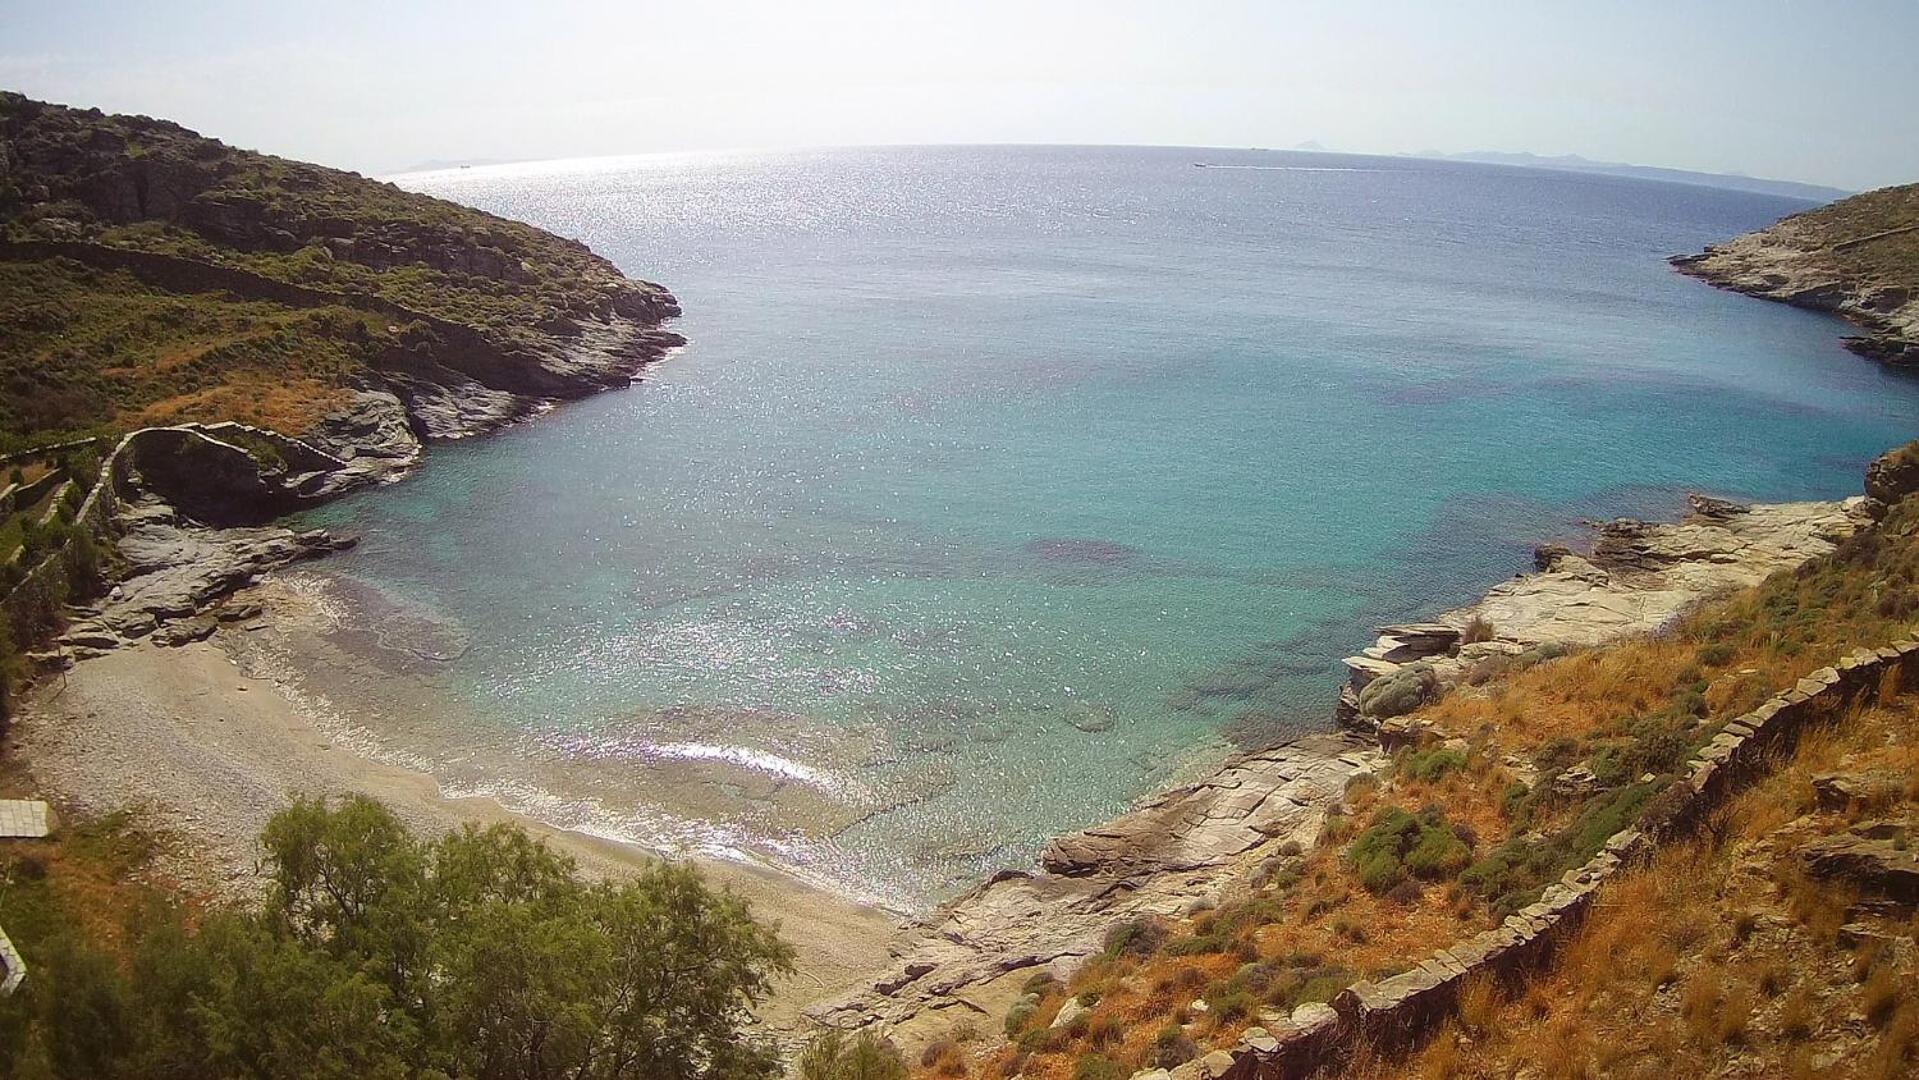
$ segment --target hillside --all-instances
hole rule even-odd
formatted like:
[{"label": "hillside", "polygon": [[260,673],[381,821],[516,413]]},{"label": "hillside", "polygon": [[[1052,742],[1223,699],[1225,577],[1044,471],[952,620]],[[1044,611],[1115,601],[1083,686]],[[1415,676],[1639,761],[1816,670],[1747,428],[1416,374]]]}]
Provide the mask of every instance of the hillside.
[{"label": "hillside", "polygon": [[1919,183],[1875,190],[1785,218],[1769,227],[1708,248],[1704,253],[1672,259],[1678,270],[1723,288],[1841,315],[1865,329],[1865,334],[1848,342],[1857,352],[1900,366],[1919,365]]},{"label": "hillside", "polygon": [[[1829,547],[1641,631],[1598,644],[1516,644],[1505,635],[1530,633],[1512,604],[1481,604],[1469,625],[1398,628],[1393,671],[1366,684],[1358,720],[1383,707],[1371,687],[1423,678],[1424,688],[1376,715],[1379,753],[1345,749],[1341,772],[1283,763],[1288,803],[1311,802],[1313,786],[1333,788],[1324,813],[1247,820],[1264,839],[1216,894],[1195,887],[1198,850],[1228,840],[1214,824],[1243,801],[1267,802],[1253,756],[1210,784],[1225,789],[1221,802],[1160,799],[1193,825],[1164,883],[1121,880],[1128,895],[1144,897],[1086,958],[1038,946],[990,957],[1005,993],[963,992],[940,1020],[889,1006],[916,982],[942,992],[968,973],[950,958],[992,929],[991,917],[1060,919],[1049,898],[1082,881],[1109,885],[1087,858],[1069,867],[1055,856],[1137,841],[1122,818],[1049,850],[1056,877],[1009,874],[956,903],[932,942],[871,993],[815,1015],[851,1027],[877,1015],[920,1061],[918,1077],[1021,1076],[1034,1080],[1281,1080],[1297,1077],[1652,1075],[1680,1059],[1720,1075],[1774,1076],[1816,1066],[1839,1075],[1908,1076],[1918,1047],[1912,991],[1911,751],[1919,576],[1919,499],[1907,481],[1914,447],[1886,455],[1867,475],[1870,499],[1848,501],[1850,523],[1828,522]],[[1543,550],[1539,583],[1647,574],[1645,552],[1621,563],[1617,527],[1586,558]],[[1696,514],[1656,543],[1712,552],[1705,530],[1767,511],[1696,499]],[[1450,641],[1439,653],[1419,646],[1413,630]],[[1104,902],[1073,898],[1068,914],[1083,917]],[[1774,774],[1796,749],[1800,764]]]},{"label": "hillside", "polygon": [[664,287],[629,279],[582,244],[521,224],[345,172],[233,148],[166,121],[67,108],[0,92],[0,443],[18,445],[161,422],[238,420],[303,436],[339,454],[371,453],[410,461],[419,437],[468,435],[528,415],[545,403],[622,384],[682,339],[657,327],[680,310]]}]

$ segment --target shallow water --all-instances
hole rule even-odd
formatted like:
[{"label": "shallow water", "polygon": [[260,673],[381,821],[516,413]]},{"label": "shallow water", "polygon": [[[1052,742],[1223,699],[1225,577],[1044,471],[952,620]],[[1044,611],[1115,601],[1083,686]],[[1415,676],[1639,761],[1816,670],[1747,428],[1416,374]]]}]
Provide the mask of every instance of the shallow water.
[{"label": "shallow water", "polygon": [[[1581,517],[1675,514],[1685,488],[1769,500],[1850,495],[1869,456],[1913,433],[1919,388],[1843,351],[1838,321],[1713,290],[1671,273],[1662,260],[1804,207],[1784,199],[1628,180],[1411,160],[1255,152],[1077,148],[924,148],[672,157],[474,169],[401,178],[402,184],[577,236],[633,274],[667,283],[683,301],[689,346],[637,388],[564,407],[535,425],[433,451],[421,474],[313,515],[362,534],[363,544],[302,579],[341,611],[345,627],[299,672],[397,755],[562,823],[654,843],[756,853],[900,907],[918,907],[999,866],[1027,862],[1048,835],[1106,818],[1142,792],[1230,747],[1324,724],[1343,655],[1366,642],[1372,623],[1437,613],[1527,565],[1531,544],[1576,535]],[[1291,168],[1194,168],[1193,160]]]}]

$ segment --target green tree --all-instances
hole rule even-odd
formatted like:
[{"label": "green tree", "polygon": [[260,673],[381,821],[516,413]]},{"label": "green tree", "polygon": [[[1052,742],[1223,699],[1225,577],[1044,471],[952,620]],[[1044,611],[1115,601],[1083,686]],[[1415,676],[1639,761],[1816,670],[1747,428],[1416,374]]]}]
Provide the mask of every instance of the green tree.
[{"label": "green tree", "polygon": [[896,1046],[868,1029],[850,1038],[841,1030],[829,1030],[817,1036],[809,1043],[797,1062],[798,1080],[903,1080],[907,1075],[906,1066]]},{"label": "green tree", "polygon": [[572,862],[512,827],[472,828],[422,842],[376,801],[354,797],[334,806],[304,799],[275,816],[261,836],[272,887],[260,908],[215,911],[191,933],[172,907],[130,919],[131,957],[119,964],[88,939],[78,918],[28,940],[31,975],[23,992],[0,1004],[0,1061],[0,1074],[76,1078],[473,1078],[477,1080],[727,1080],[777,1077],[780,1064],[771,1044],[745,1032],[774,975],[790,969],[791,951],[730,892],[711,890],[692,867],[662,863],[623,880],[586,884]]}]

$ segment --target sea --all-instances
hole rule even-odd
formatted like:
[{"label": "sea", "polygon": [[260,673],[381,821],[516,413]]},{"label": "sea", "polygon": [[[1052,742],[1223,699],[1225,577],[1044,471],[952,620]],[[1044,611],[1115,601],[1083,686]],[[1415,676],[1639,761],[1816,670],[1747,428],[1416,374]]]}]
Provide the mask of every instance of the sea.
[{"label": "sea", "polygon": [[1377,625],[1439,614],[1524,569],[1537,543],[1581,540],[1592,518],[1678,516],[1688,490],[1747,500],[1831,499],[1856,494],[1868,459],[1919,432],[1919,384],[1845,351],[1837,319],[1716,290],[1672,272],[1665,261],[1810,206],[1790,199],[1652,181],[1408,158],[1243,150],[1045,146],[876,148],[671,155],[481,167],[395,177],[398,184],[581,239],[632,276],[665,283],[683,303],[686,345],[638,382],[492,436],[433,446],[417,474],[308,515],[361,537],[357,548],[288,576],[329,620],[282,673],[378,755],[428,771],[452,794],[487,794],[547,822],[665,850],[764,862],[900,912],[921,911],[1003,867],[1029,866],[1050,836],[1096,823],[1242,749],[1329,727],[1342,657],[1369,643]]}]

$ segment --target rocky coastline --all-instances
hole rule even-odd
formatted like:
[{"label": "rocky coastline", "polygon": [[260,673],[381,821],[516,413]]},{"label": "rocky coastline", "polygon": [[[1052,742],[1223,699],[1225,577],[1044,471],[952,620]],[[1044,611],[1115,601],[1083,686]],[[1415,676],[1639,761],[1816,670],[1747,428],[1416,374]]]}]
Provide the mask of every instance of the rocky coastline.
[{"label": "rocky coastline", "polygon": [[1535,569],[1492,588],[1480,601],[1425,623],[1382,627],[1376,644],[1346,661],[1351,676],[1340,692],[1339,730],[1236,756],[1202,779],[1149,797],[1117,819],[1054,839],[1034,869],[1005,871],[905,928],[888,949],[895,961],[867,987],[811,1007],[809,1016],[843,1029],[877,1025],[908,1048],[933,1042],[965,1023],[991,1023],[1006,1013],[1036,973],[1062,980],[1105,949],[1108,932],[1140,917],[1180,917],[1236,898],[1263,864],[1280,864],[1312,846],[1329,814],[1338,813],[1348,782],[1386,767],[1394,748],[1417,737],[1400,717],[1467,684],[1475,669],[1536,650],[1590,647],[1659,628],[1702,600],[1747,585],[1821,555],[1872,521],[1877,504],[1865,495],[1837,502],[1744,505],[1694,494],[1687,516],[1671,524],[1624,520],[1595,524],[1590,551],[1545,546],[1535,554]]},{"label": "rocky coastline", "polygon": [[1841,316],[1862,329],[1864,334],[1846,339],[1847,346],[1862,355],[1899,367],[1919,367],[1919,280],[1913,280],[1914,253],[1919,251],[1919,185],[1907,185],[1870,192],[1784,219],[1770,227],[1709,246],[1701,253],[1675,256],[1669,261],[1679,272],[1727,290]]}]

